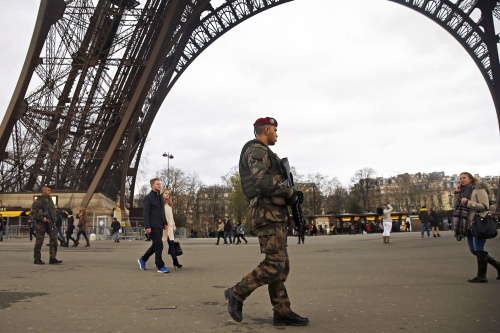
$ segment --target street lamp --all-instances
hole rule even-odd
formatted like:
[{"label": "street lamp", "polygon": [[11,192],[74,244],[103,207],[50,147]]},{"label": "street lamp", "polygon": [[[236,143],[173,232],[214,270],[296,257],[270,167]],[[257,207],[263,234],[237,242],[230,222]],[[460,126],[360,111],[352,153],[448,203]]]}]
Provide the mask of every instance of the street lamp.
[{"label": "street lamp", "polygon": [[162,156],[167,158],[167,188],[169,188],[170,179],[169,166],[169,160],[174,158],[174,156],[168,152],[164,153],[163,152]]}]

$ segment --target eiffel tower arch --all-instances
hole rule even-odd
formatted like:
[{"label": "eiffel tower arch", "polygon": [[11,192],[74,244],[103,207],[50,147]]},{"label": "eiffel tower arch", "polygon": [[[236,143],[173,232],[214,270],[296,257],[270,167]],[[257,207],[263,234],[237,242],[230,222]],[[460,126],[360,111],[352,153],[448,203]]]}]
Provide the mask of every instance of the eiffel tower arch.
[{"label": "eiffel tower arch", "polygon": [[42,0],[29,50],[17,85],[0,128],[0,192],[36,191],[45,183],[53,183],[58,191],[86,191],[81,206],[86,207],[94,193],[99,192],[112,199],[120,195],[120,208],[125,208],[125,190],[129,189],[132,204],[138,166],[149,130],[162,103],[178,79],[199,54],[225,33],[249,18],[291,0],[246,0],[218,1],[219,6],[215,9],[209,0],[63,0]]},{"label": "eiffel tower arch", "polygon": [[[129,200],[132,207],[135,184],[139,163],[150,128],[160,107],[175,83],[197,56],[226,32],[252,16],[293,0],[237,0],[217,1],[216,9],[210,0],[42,0],[29,50],[17,85],[0,128],[0,192],[36,191],[44,183],[53,183],[59,191],[85,191],[81,206],[86,206],[94,193],[99,192],[113,199],[120,195],[120,207],[125,208],[125,190],[130,190]],[[467,51],[478,66],[490,90],[500,124],[499,61],[494,23],[499,17],[498,2],[489,0],[389,0],[412,9],[426,16],[448,31]]]},{"label": "eiffel tower arch", "polygon": [[[500,35],[495,32],[495,22],[500,24],[500,1],[490,0],[388,0],[409,8],[429,18],[451,34],[462,46],[468,53],[477,65],[487,84],[494,103],[500,129],[500,65],[498,44],[500,40]],[[496,211],[500,213],[500,206],[497,202],[500,198],[500,185],[496,193],[497,203]]]}]

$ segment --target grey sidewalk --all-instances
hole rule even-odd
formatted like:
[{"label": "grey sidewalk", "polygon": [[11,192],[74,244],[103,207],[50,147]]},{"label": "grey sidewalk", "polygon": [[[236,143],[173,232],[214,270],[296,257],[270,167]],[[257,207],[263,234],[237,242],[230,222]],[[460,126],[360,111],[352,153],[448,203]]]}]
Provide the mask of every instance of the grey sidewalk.
[{"label": "grey sidewalk", "polygon": [[[58,258],[65,261],[62,265],[33,265],[33,241],[8,239],[0,243],[0,332],[276,332],[281,331],[300,332],[500,332],[500,281],[496,281],[496,271],[490,266],[488,272],[489,284],[468,284],[466,279],[474,276],[476,271],[475,259],[468,253],[466,243],[453,240],[451,232],[443,232],[441,238],[421,238],[419,233],[394,233],[391,238],[393,245],[383,245],[380,234],[372,235],[307,237],[305,246],[296,244],[296,238],[289,238],[289,251],[291,259],[291,273],[286,284],[294,311],[311,319],[308,327],[273,327],[271,307],[266,287],[258,288],[243,305],[243,323],[234,323],[227,313],[223,291],[253,269],[261,259],[256,238],[248,238],[249,245],[215,246],[215,239],[181,239],[184,255],[179,258],[184,267],[169,274],[157,274],[153,259],[148,262],[148,270],[140,271],[136,260],[151,243],[143,241],[93,241],[90,248],[59,248]],[[500,259],[500,238],[488,241],[487,250]],[[48,247],[42,248],[42,259],[48,263]],[[176,305],[176,309],[147,310],[147,307],[169,307]],[[164,250],[165,260],[170,266],[171,260]]]}]

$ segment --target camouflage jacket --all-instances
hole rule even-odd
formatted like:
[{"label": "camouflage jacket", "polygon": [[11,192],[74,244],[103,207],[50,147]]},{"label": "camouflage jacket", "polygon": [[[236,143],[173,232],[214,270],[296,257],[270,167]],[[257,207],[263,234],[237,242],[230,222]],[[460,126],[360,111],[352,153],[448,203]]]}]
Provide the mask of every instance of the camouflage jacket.
[{"label": "camouflage jacket", "polygon": [[267,147],[263,143],[255,142],[246,150],[242,157],[242,163],[250,170],[254,185],[259,195],[250,200],[250,206],[253,223],[255,228],[259,228],[277,222],[288,222],[288,209],[284,199],[290,197],[293,192],[291,188],[286,187],[283,183],[283,178],[280,163],[280,158]]},{"label": "camouflage jacket", "polygon": [[32,205],[31,211],[31,215],[34,221],[43,221],[43,217],[46,216],[52,223],[56,223],[56,215],[55,211],[54,204],[50,196],[39,195],[35,200]]}]

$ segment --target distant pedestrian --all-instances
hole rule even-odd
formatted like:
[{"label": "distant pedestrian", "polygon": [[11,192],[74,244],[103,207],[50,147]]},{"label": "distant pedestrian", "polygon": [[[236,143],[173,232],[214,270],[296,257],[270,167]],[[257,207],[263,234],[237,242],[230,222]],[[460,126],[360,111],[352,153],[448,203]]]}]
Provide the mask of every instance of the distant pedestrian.
[{"label": "distant pedestrian", "polygon": [[30,240],[31,242],[34,236],[36,239],[35,231],[35,222],[31,216],[28,223],[29,229],[29,234]]},{"label": "distant pedestrian", "polygon": [[[429,223],[432,230],[432,233],[433,237],[440,237],[441,237],[439,233],[439,228],[438,224],[439,220],[438,216],[434,209],[431,206],[429,213]],[[436,232],[437,232],[437,236],[436,236]]]},{"label": "distant pedestrian", "polygon": [[392,221],[391,214],[393,210],[393,207],[388,203],[387,203],[383,205],[383,211],[382,209],[383,215],[383,240],[385,244],[390,244],[390,235],[392,228]]},{"label": "distant pedestrian", "polygon": [[63,221],[63,215],[61,210],[57,207],[55,208],[56,214],[56,227],[57,231],[58,239],[60,242],[60,246],[64,246],[65,242],[65,239],[62,231]]},{"label": "distant pedestrian", "polygon": [[225,225],[221,218],[219,220],[217,230],[217,243],[214,245],[219,245],[220,238],[224,236],[224,227]]},{"label": "distant pedestrian", "polygon": [[[226,219],[224,229],[224,244],[228,245],[232,245],[232,241],[233,225],[227,214],[225,217]],[[229,243],[227,242],[227,238],[229,239]]]},{"label": "distant pedestrian", "polygon": [[66,237],[66,241],[64,247],[68,247],[69,245],[69,241],[70,239],[74,242],[73,246],[76,247],[76,238],[75,240],[72,236],[75,228],[74,221],[73,211],[71,210],[70,209],[69,214],[67,220]]},{"label": "distant pedestrian", "polygon": [[116,217],[114,217],[111,224],[111,228],[113,232],[113,236],[115,244],[120,242],[120,238],[119,233],[121,226],[120,222],[118,221]]},{"label": "distant pedestrian", "polygon": [[85,239],[87,244],[83,247],[90,247],[90,244],[89,239],[86,232],[87,232],[87,222],[86,209],[82,208],[77,215],[78,220],[79,219],[77,236],[76,237],[76,242],[73,247],[77,247],[79,244],[80,236],[83,236]]},{"label": "distant pedestrian", "polygon": [[422,206],[420,211],[418,215],[419,219],[420,220],[422,225],[421,228],[421,236],[423,239],[424,235],[424,232],[427,231],[428,238],[429,237],[430,237],[429,218],[427,210],[425,205],[423,206]]},{"label": "distant pedestrian", "polygon": [[243,226],[241,221],[238,221],[237,224],[236,228],[236,232],[238,236],[238,244],[240,244],[242,238],[245,242],[246,245],[248,243],[245,237],[244,238],[244,233]]},{"label": "distant pedestrian", "polygon": [[406,219],[406,230],[407,232],[411,232],[411,219],[412,218],[408,217]]}]

